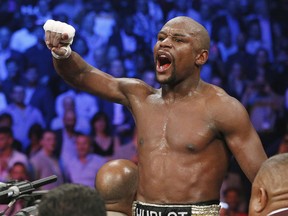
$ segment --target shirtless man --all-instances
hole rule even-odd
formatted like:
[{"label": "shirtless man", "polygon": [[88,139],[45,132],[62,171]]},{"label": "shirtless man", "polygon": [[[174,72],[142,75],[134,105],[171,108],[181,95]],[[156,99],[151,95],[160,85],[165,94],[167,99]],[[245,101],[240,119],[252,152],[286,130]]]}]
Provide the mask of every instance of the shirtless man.
[{"label": "shirtless man", "polygon": [[228,168],[229,156],[229,150],[234,155],[247,177],[252,182],[260,166],[267,158],[259,138],[249,119],[247,112],[240,102],[230,96],[223,90],[200,79],[201,66],[207,62],[210,39],[207,30],[201,25],[189,17],[176,17],[166,23],[159,32],[157,41],[154,48],[154,56],[157,81],[161,84],[161,89],[155,89],[138,79],[126,78],[115,78],[89,65],[76,53],[71,51],[69,44],[74,34],[66,34],[66,24],[62,22],[63,29],[60,22],[50,21],[44,25],[47,47],[52,51],[54,66],[58,74],[73,87],[78,88],[117,103],[127,106],[131,111],[136,122],[138,139],[137,143],[138,153],[139,183],[137,191],[137,201],[134,206],[135,212],[138,216],[157,214],[167,215],[167,212],[195,215],[199,214],[212,215],[218,215],[219,205],[220,188]]}]

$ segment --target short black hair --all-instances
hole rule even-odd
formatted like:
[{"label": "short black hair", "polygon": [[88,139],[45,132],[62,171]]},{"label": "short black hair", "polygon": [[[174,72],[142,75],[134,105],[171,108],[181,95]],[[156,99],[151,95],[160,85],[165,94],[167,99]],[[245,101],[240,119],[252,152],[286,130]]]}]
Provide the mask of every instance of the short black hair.
[{"label": "short black hair", "polygon": [[77,216],[81,215],[90,216],[106,216],[106,212],[105,205],[104,201],[98,192],[98,191],[87,186],[79,184],[65,183],[51,190],[46,194],[42,198],[39,204],[39,216]]}]

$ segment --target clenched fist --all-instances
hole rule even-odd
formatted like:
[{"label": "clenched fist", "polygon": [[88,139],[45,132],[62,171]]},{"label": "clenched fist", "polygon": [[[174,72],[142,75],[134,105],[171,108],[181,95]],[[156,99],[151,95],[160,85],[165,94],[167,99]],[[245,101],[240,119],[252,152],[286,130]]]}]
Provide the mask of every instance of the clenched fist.
[{"label": "clenched fist", "polygon": [[45,42],[47,46],[52,52],[52,54],[55,58],[60,59],[68,58],[71,54],[71,50],[70,45],[72,44],[74,36],[75,36],[75,30],[72,26],[67,24],[63,22],[52,20],[47,20],[43,27],[45,31]]}]

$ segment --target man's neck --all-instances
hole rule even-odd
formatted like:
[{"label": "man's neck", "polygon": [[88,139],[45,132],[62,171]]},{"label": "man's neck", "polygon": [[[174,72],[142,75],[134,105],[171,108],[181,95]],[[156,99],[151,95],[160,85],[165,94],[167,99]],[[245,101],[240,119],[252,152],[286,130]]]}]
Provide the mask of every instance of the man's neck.
[{"label": "man's neck", "polygon": [[162,88],[162,96],[165,101],[170,102],[177,102],[175,101],[186,99],[184,98],[195,96],[199,90],[201,86],[202,82],[200,80],[191,85],[191,83],[188,85],[181,85],[183,84],[177,86],[177,85],[172,87],[168,85],[163,85]]}]

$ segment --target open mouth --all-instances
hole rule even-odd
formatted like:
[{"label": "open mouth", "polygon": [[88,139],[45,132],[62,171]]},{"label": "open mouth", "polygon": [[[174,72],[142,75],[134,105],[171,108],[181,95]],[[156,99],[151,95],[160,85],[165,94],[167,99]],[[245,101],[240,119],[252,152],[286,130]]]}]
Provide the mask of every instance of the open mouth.
[{"label": "open mouth", "polygon": [[157,71],[162,72],[166,70],[171,64],[171,62],[170,57],[169,59],[166,55],[162,54],[158,56],[157,61]]}]

